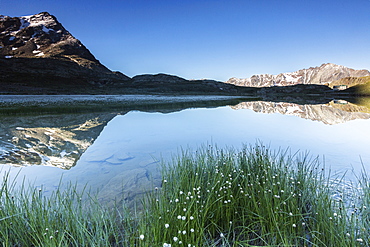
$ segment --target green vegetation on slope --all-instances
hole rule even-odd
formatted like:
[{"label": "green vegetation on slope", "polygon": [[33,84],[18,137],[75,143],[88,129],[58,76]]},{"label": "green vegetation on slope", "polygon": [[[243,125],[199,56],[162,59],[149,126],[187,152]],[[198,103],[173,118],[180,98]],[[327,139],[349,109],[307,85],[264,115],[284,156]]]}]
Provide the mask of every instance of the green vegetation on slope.
[{"label": "green vegetation on slope", "polygon": [[329,87],[331,87],[339,85],[346,85],[348,88],[346,90],[340,91],[347,94],[362,96],[369,96],[370,94],[370,76],[365,76],[367,77],[350,77],[344,78],[340,80],[332,82]]},{"label": "green vegetation on slope", "polygon": [[370,76],[366,76],[364,77],[346,77],[339,80],[334,81],[329,84],[329,87],[333,88],[334,86],[345,85],[348,87],[356,86],[357,85],[361,84],[365,84],[369,82],[370,82]]}]

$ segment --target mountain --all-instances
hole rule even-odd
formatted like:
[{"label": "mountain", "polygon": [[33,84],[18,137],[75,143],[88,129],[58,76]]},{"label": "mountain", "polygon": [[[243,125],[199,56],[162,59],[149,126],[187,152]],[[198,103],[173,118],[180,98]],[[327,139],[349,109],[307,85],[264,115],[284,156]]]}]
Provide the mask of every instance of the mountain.
[{"label": "mountain", "polygon": [[281,73],[277,75],[264,74],[258,75],[253,75],[252,77],[244,79],[234,78],[230,78],[226,83],[232,84],[240,86],[253,87],[260,87],[283,86],[287,86],[299,84],[308,84],[329,85],[333,81],[341,79],[347,77],[357,77],[370,76],[370,71],[366,70],[357,70],[349,68],[343,66],[330,63],[326,63],[318,67],[311,67],[307,69],[302,69],[294,72],[286,73]]},{"label": "mountain", "polygon": [[0,94],[155,94],[159,93],[204,94],[248,94],[256,89],[249,89],[211,80],[187,80],[176,76],[163,74],[151,75],[141,75],[130,78],[119,72],[113,72],[100,63],[84,45],[62,26],[56,17],[45,12],[34,15],[15,17],[0,15]]},{"label": "mountain", "polygon": [[[108,84],[114,82],[123,82],[131,79],[119,72],[113,72],[100,63],[86,47],[77,39],[70,34],[54,16],[46,12],[43,12],[35,15],[16,17],[12,17],[0,15],[0,81],[3,87],[8,86],[13,83],[13,88],[18,87],[20,91],[23,88],[32,90],[32,86],[52,83],[56,84],[61,83],[70,82],[70,84]],[[24,84],[28,81],[28,85]]]},{"label": "mountain", "polygon": [[241,95],[246,94],[248,95],[256,93],[257,89],[253,88],[241,87],[225,83],[219,81],[203,79],[199,80],[187,80],[183,78],[177,76],[165,74],[157,74],[153,75],[149,74],[143,75],[137,75],[132,78],[130,86],[132,89],[137,88],[144,88],[149,93],[168,93],[191,94],[224,94]]},{"label": "mountain", "polygon": [[[250,95],[254,96],[279,94],[286,94],[285,90],[277,92],[268,88],[259,92],[259,87],[269,87],[273,85],[282,86],[289,86],[299,84],[327,84],[332,81],[347,77],[370,76],[370,72],[366,70],[356,70],[333,64],[324,64],[319,67],[305,69],[290,73],[284,73],[277,75],[255,75],[247,79],[230,78],[226,83],[212,80],[187,80],[177,76],[164,74],[148,75],[139,75],[131,78],[119,72],[113,72],[100,63],[86,47],[60,24],[56,17],[47,12],[43,12],[35,15],[12,17],[0,15],[0,94],[193,94]],[[316,94],[328,94],[331,88],[309,88]],[[307,93],[307,88],[291,88],[295,94]]]}]

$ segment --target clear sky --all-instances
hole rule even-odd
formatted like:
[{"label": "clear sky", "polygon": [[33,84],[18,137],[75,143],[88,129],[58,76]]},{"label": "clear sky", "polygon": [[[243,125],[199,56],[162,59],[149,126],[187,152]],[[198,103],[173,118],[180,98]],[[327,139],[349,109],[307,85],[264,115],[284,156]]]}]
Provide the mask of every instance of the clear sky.
[{"label": "clear sky", "polygon": [[329,62],[357,69],[370,69],[370,0],[214,0],[106,0],[102,1],[82,0],[0,0],[0,14],[11,16],[20,16],[34,14],[45,11],[57,17],[60,22],[94,54],[96,58],[110,69],[120,71],[127,75],[166,73],[180,76],[189,79],[209,78],[224,81],[231,77],[247,78],[254,74],[290,72],[305,68],[313,67]]}]

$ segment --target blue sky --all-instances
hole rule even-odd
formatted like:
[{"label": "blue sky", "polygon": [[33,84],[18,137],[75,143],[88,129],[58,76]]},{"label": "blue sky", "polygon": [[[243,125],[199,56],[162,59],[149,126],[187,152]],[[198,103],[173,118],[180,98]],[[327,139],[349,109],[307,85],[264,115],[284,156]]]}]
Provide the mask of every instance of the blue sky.
[{"label": "blue sky", "polygon": [[357,69],[370,69],[370,0],[243,0],[145,0],[109,0],[101,1],[73,0],[55,1],[37,0],[0,0],[0,14],[11,16],[28,15],[46,11],[56,16],[66,29],[82,42],[107,68],[120,71],[129,76],[144,74],[166,73],[180,76],[189,79],[209,78],[224,81],[231,77],[247,78],[254,74],[291,72],[299,69],[313,67],[329,62]]}]

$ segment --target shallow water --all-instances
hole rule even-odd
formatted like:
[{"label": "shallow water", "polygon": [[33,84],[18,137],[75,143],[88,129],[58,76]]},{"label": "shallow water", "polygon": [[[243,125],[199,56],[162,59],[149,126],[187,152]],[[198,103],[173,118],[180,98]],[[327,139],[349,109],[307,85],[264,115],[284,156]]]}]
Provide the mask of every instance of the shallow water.
[{"label": "shallow water", "polygon": [[216,145],[220,148],[227,147],[241,148],[244,144],[253,145],[257,142],[267,146],[273,150],[287,151],[293,154],[299,151],[314,157],[319,157],[326,169],[331,169],[333,174],[337,172],[347,172],[346,179],[352,179],[364,169],[368,169],[370,162],[370,154],[368,150],[370,137],[370,114],[362,109],[345,111],[343,105],[328,104],[324,105],[299,105],[288,103],[249,102],[236,105],[213,108],[192,108],[168,113],[135,111],[121,112],[105,112],[76,114],[5,116],[1,117],[0,154],[2,173],[9,172],[11,177],[17,174],[19,183],[23,178],[37,186],[43,186],[44,191],[49,191],[59,186],[63,186],[69,182],[77,183],[81,189],[86,185],[94,191],[100,191],[99,198],[105,202],[113,202],[115,198],[130,201],[146,191],[160,184],[159,174],[160,160],[170,161],[172,156],[184,149],[194,149],[206,145]]}]

